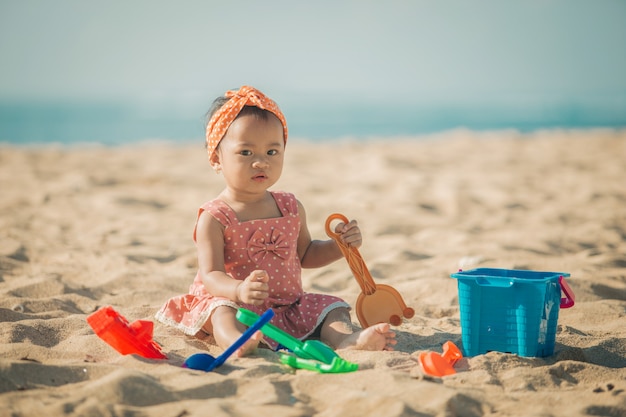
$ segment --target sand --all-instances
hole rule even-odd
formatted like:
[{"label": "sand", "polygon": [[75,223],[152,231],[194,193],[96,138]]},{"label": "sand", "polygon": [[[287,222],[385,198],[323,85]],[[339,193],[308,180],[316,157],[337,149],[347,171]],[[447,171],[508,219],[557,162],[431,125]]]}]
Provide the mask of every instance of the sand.
[{"label": "sand", "polygon": [[[361,253],[377,283],[393,285],[417,314],[396,328],[399,343],[395,352],[343,351],[341,356],[360,365],[360,371],[344,374],[321,374],[282,366],[276,353],[260,349],[251,357],[231,360],[210,374],[180,367],[185,358],[197,352],[221,353],[209,337],[197,340],[155,322],[154,337],[170,359],[148,360],[134,355],[122,356],[95,335],[85,318],[102,306],[112,306],[129,320],[149,320],[168,297],[186,292],[196,270],[196,255],[191,235],[198,206],[222,190],[222,178],[210,171],[202,145],[151,143],[112,148],[94,146],[0,147],[0,416],[8,416],[386,416],[626,416],[626,131],[548,131],[522,135],[513,131],[478,133],[461,130],[430,137],[312,144],[295,138],[288,146],[283,177],[274,188],[294,192],[307,209],[309,225],[314,238],[325,238],[324,221],[334,211],[359,220],[364,238]],[[416,359],[421,351],[440,351],[445,340],[462,345],[457,283],[449,274],[476,267],[569,272],[576,305],[560,311],[554,356],[539,358],[492,351],[458,361],[455,374],[438,379],[423,374]],[[342,296],[353,306],[360,291],[345,261],[340,260],[325,268],[303,271],[305,289]]]}]

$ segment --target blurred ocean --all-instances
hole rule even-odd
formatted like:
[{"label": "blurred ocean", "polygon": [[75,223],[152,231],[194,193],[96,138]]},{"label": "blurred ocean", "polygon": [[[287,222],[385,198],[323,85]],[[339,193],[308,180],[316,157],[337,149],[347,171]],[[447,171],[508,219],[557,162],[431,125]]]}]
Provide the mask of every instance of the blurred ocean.
[{"label": "blurred ocean", "polygon": [[[366,139],[376,137],[416,136],[463,128],[477,131],[511,129],[527,132],[535,130],[556,128],[573,129],[602,127],[615,128],[626,128],[626,100],[592,100],[586,103],[564,102],[559,103],[509,104],[426,104],[389,107],[388,103],[334,103],[321,105],[303,104],[281,104],[287,119],[291,140],[304,139],[319,141],[340,138]],[[62,144],[97,143],[112,145],[156,139],[177,142],[204,141],[204,109],[200,107],[184,108],[178,106],[135,104],[111,102],[21,102],[0,102],[0,143],[25,144],[58,143]]]}]

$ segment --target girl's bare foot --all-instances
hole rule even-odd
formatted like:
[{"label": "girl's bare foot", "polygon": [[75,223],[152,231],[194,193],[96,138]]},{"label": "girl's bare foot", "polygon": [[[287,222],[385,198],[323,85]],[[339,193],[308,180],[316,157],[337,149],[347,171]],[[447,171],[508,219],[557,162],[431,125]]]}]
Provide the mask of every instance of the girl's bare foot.
[{"label": "girl's bare foot", "polygon": [[258,346],[263,337],[262,332],[258,331],[252,335],[249,340],[246,341],[243,346],[236,351],[234,355],[236,357],[242,357],[247,356],[254,352]]},{"label": "girl's bare foot", "polygon": [[338,345],[337,349],[352,349],[376,351],[385,350],[389,351],[394,350],[393,346],[398,342],[395,338],[395,333],[391,329],[389,323],[380,323],[361,330],[360,330],[346,336],[344,340]]},{"label": "girl's bare foot", "polygon": [[[228,306],[221,306],[216,308],[211,317],[211,321],[210,326],[205,326],[204,331],[210,334],[212,334],[218,346],[225,350],[230,346],[245,332],[246,328],[243,324],[239,323],[236,317],[236,310]],[[262,333],[257,330],[234,354],[235,357],[242,357],[251,354],[258,346],[262,338]]]}]

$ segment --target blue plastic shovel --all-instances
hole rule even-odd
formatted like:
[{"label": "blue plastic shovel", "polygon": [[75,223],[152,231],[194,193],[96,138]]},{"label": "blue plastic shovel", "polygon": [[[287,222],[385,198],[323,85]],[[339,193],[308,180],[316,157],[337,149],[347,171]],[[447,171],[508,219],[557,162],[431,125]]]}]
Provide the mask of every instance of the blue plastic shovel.
[{"label": "blue plastic shovel", "polygon": [[230,346],[220,355],[216,358],[209,354],[205,353],[199,353],[192,355],[185,360],[183,367],[196,370],[201,370],[209,372],[220,366],[248,340],[267,323],[271,320],[274,315],[273,309],[269,309],[259,317],[257,321],[253,324]]}]

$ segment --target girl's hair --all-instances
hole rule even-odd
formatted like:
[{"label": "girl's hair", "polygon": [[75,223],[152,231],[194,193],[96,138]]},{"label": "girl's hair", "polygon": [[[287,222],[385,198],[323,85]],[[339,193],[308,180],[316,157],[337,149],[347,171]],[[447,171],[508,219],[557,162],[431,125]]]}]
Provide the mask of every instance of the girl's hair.
[{"label": "girl's hair", "polygon": [[[241,116],[246,115],[254,115],[258,119],[264,120],[268,120],[269,115],[273,115],[270,111],[254,106],[250,106],[246,105],[235,118],[235,120]],[[230,98],[224,96],[220,96],[215,99],[212,104],[209,110],[205,116],[205,122],[204,126],[206,131],[209,122],[212,117]],[[207,145],[205,141],[205,148]]]}]

